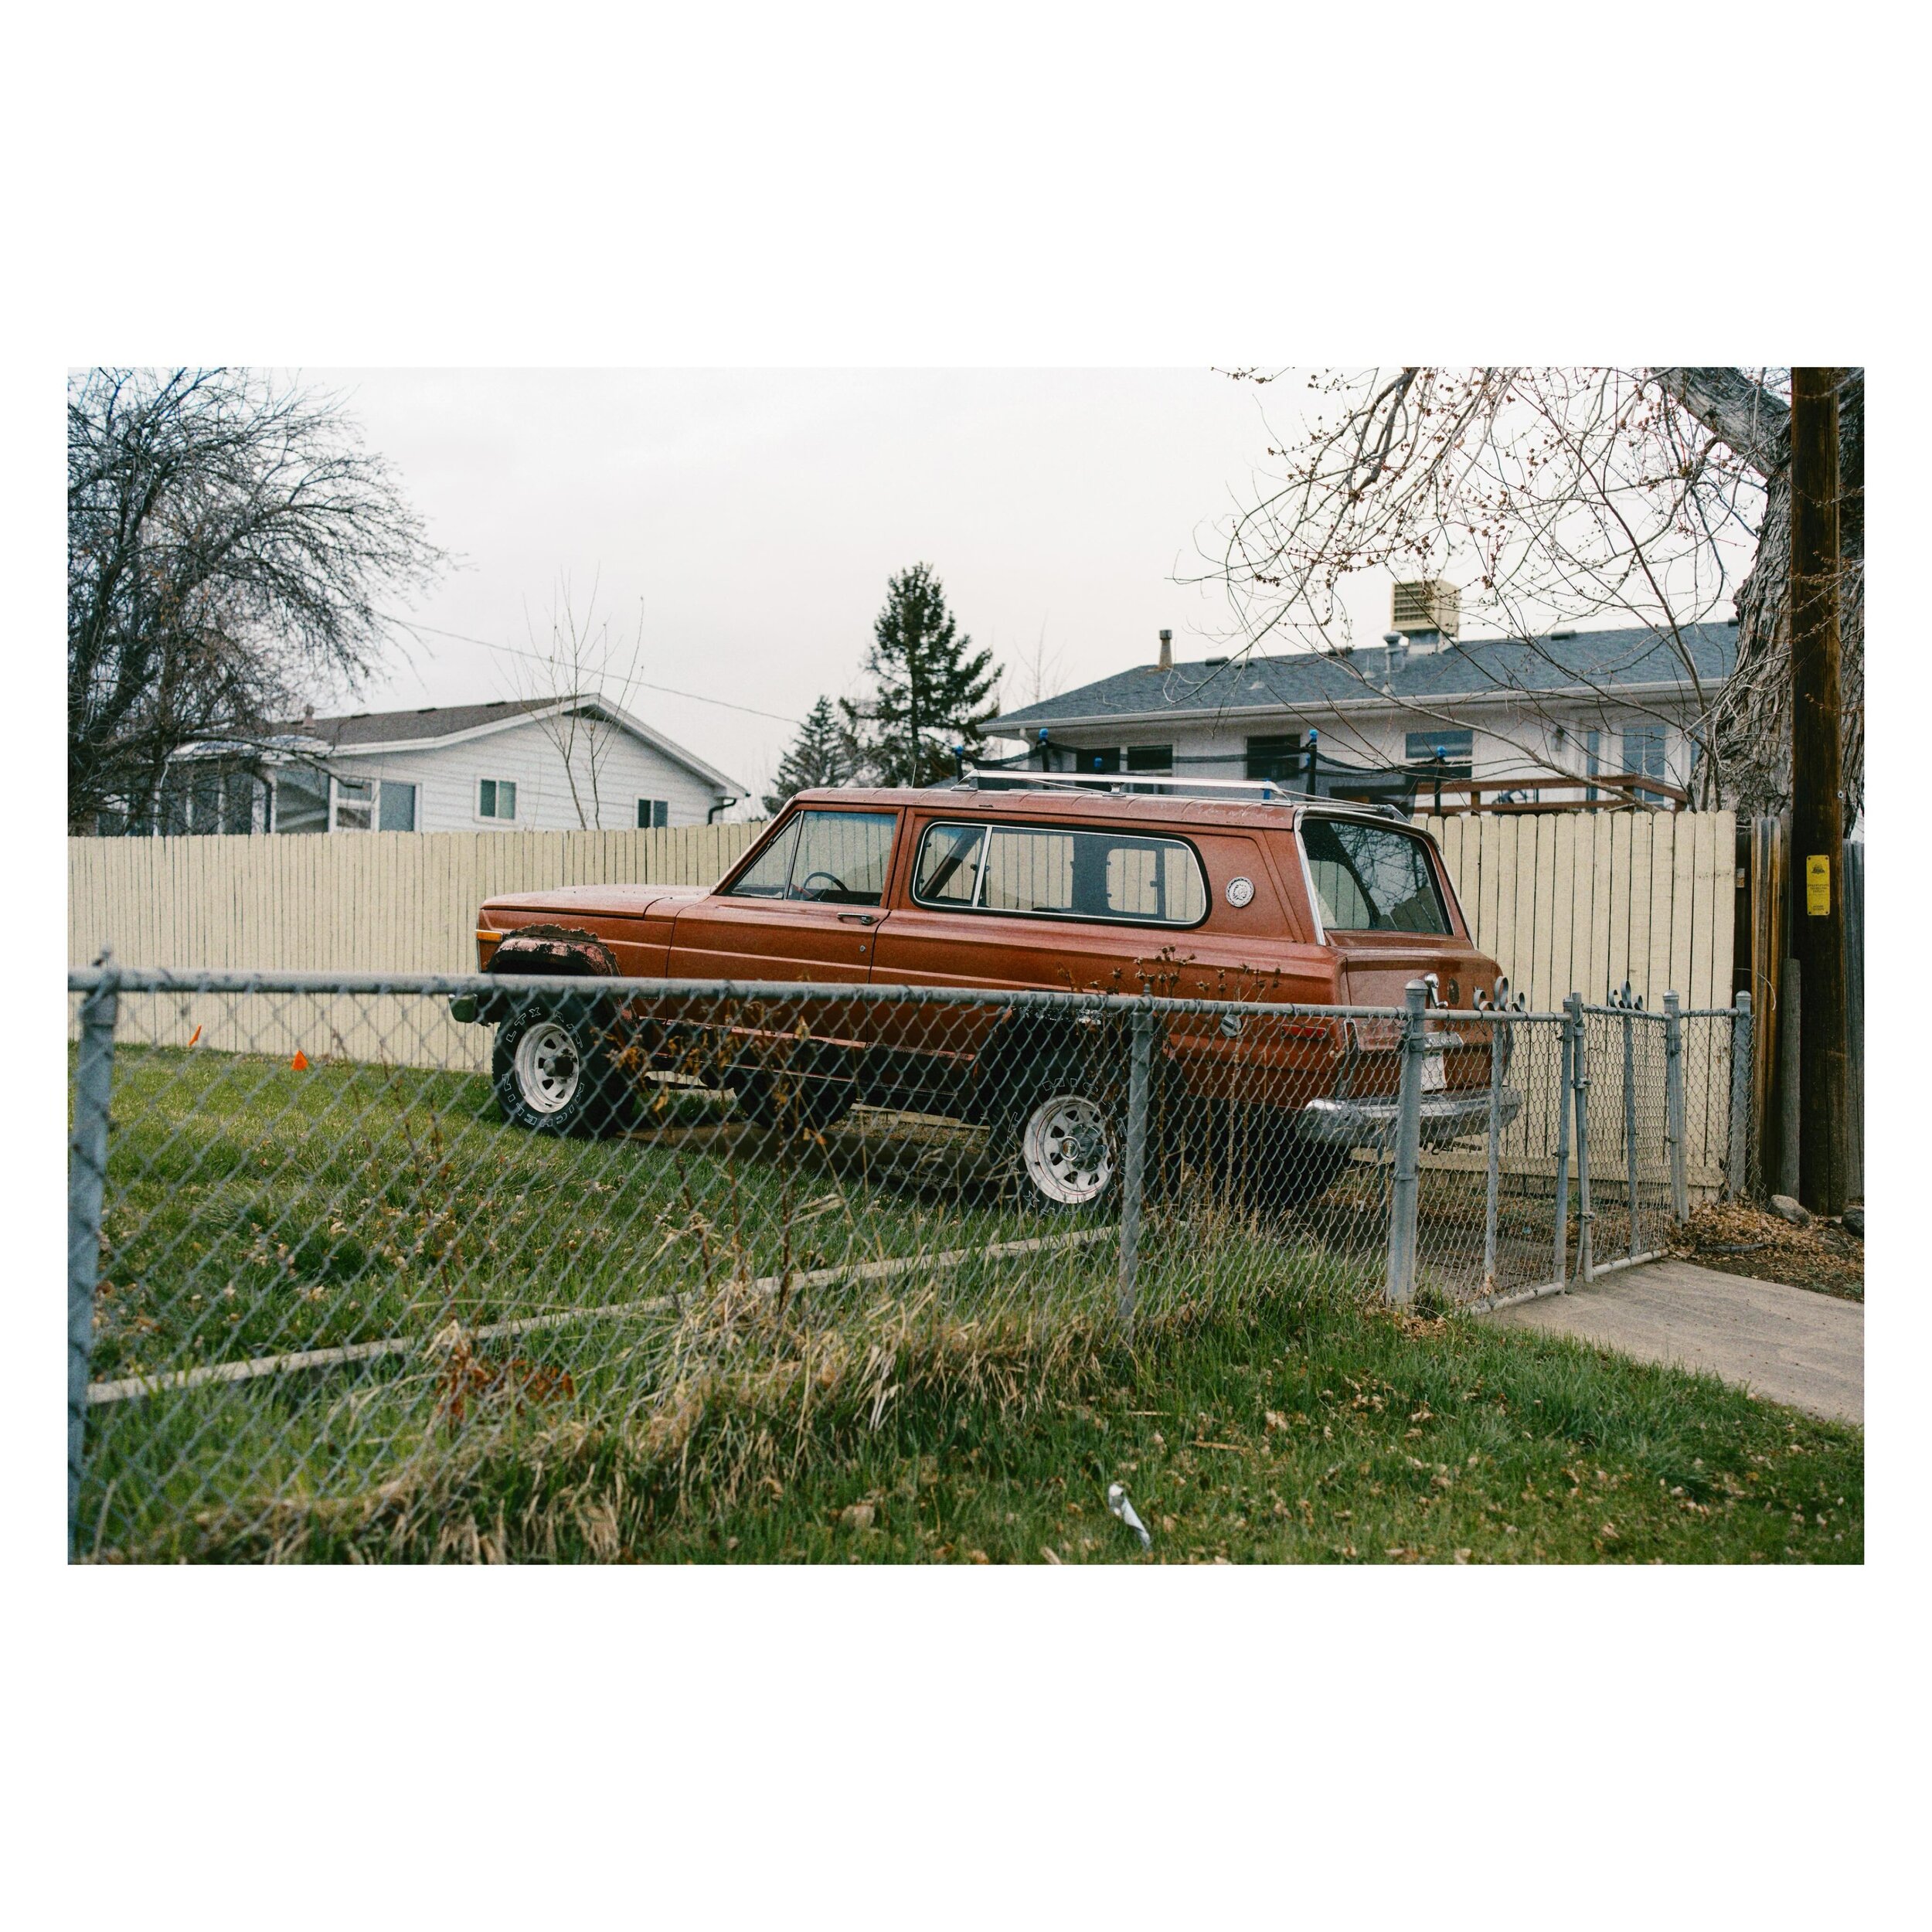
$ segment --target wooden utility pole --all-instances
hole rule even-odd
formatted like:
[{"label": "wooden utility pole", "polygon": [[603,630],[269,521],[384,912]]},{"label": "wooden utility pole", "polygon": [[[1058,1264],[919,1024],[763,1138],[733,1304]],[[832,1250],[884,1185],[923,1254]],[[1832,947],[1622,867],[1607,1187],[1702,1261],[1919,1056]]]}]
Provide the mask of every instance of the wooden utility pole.
[{"label": "wooden utility pole", "polygon": [[1843,372],[1835,369],[1794,369],[1792,378],[1791,504],[1791,593],[1793,777],[1791,865],[1795,888],[1794,954],[1800,962],[1803,997],[1800,1026],[1800,1199],[1815,1213],[1836,1216],[1845,1208],[1847,1084],[1842,862],[1843,844],[1840,667],[1839,386]]}]

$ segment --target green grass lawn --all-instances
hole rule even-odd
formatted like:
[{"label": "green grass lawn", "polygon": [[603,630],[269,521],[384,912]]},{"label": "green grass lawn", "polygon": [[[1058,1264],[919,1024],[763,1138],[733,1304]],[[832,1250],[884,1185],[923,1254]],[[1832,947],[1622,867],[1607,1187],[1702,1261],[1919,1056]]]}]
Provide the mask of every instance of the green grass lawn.
[{"label": "green grass lawn", "polygon": [[335,1345],[460,1321],[469,1325],[797,1270],[1016,1239],[1050,1230],[972,1173],[969,1138],[937,1128],[868,1133],[863,1119],[821,1143],[786,1139],[737,1124],[726,1103],[665,1089],[645,1138],[556,1140],[505,1129],[483,1079],[413,1069],[324,1063],[298,1072],[281,1060],[125,1047],[117,1056],[94,1376],[97,1380],[177,1369],[193,1362]]},{"label": "green grass lawn", "polygon": [[[451,1075],[138,1050],[120,1055],[97,1379],[657,1297],[668,1304],[632,1317],[571,1322],[471,1356],[413,1356],[151,1396],[93,1411],[80,1546],[111,1557],[896,1561],[1862,1560],[1862,1436],[1765,1406],[1714,1382],[1458,1318],[1395,1317],[1374,1304],[1375,1267],[1313,1252],[1294,1219],[1264,1226],[1197,1213],[1151,1225],[1133,1345],[1111,1321],[1113,1242],[1036,1258],[752,1297],[732,1282],[779,1268],[954,1248],[1043,1231],[975,1172],[956,1136],[856,1133],[785,1149],[748,1145],[705,1101],[668,1099],[684,1134],[660,1143],[542,1141],[498,1124],[483,1081]],[[1148,1554],[1104,1507],[1117,1480],[1155,1534]]]},{"label": "green grass lawn", "polygon": [[[1458,1318],[1403,1320],[1319,1291],[1286,1291],[1244,1311],[1182,1311],[1128,1349],[1103,1343],[1009,1359],[975,1390],[949,1384],[940,1364],[872,1426],[864,1402],[828,1400],[815,1419],[717,1392],[706,1413],[666,1434],[568,1430],[502,1451],[377,1506],[310,1517],[279,1539],[244,1538],[232,1554],[282,1557],[766,1562],[1859,1562],[1863,1557],[1862,1437],[1856,1430],[1798,1417],[1714,1382]],[[1155,1537],[1150,1553],[1106,1510],[1105,1492],[1121,1481]]]}]

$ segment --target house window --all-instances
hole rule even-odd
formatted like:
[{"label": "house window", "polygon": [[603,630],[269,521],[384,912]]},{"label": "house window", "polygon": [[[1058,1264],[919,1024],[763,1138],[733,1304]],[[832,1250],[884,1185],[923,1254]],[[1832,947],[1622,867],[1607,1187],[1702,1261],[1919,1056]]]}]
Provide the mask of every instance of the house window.
[{"label": "house window", "polygon": [[1173,746],[1168,744],[1129,746],[1127,749],[1127,770],[1130,773],[1172,773],[1173,767]]},{"label": "house window", "polygon": [[515,782],[498,779],[482,779],[478,781],[478,815],[483,819],[505,821],[514,821],[516,816],[517,788]]},{"label": "house window", "polygon": [[385,779],[380,784],[378,828],[384,831],[413,832],[417,828],[417,785]]},{"label": "house window", "polygon": [[227,835],[247,835],[254,830],[256,781],[243,772],[232,770],[226,774],[224,784],[222,829]]},{"label": "house window", "polygon": [[[1667,779],[1665,727],[1660,725],[1627,726],[1623,731],[1623,759],[1627,775],[1652,777],[1662,782]],[[1639,789],[1634,795],[1642,801],[1664,803],[1662,794]]]},{"label": "house window", "polygon": [[1246,746],[1246,777],[1250,781],[1281,782],[1298,780],[1304,771],[1304,750],[1300,736],[1250,736]]},{"label": "house window", "polygon": [[1443,775],[1467,777],[1473,775],[1473,733],[1471,730],[1410,732],[1406,735],[1405,759],[1409,764],[1435,767],[1439,759]]},{"label": "house window", "polygon": [[[1585,751],[1585,772],[1587,776],[1594,777],[1601,772],[1601,733],[1598,730],[1590,730],[1584,733]],[[1585,795],[1587,801],[1597,801],[1600,796],[1600,788],[1594,785],[1586,787]]]},{"label": "house window", "polygon": [[328,824],[328,778],[311,770],[292,769],[283,771],[276,779],[274,797],[274,831],[278,834],[318,833],[326,832]]},{"label": "house window", "polygon": [[636,825],[638,829],[666,828],[668,823],[668,804],[667,801],[640,798],[636,800]]},{"label": "house window", "polygon": [[222,774],[219,770],[196,772],[189,787],[189,831],[196,835],[214,835],[221,830]]},{"label": "house window", "polygon": [[335,781],[333,826],[336,831],[366,831],[372,828],[375,804],[375,781],[349,781],[339,779]]}]

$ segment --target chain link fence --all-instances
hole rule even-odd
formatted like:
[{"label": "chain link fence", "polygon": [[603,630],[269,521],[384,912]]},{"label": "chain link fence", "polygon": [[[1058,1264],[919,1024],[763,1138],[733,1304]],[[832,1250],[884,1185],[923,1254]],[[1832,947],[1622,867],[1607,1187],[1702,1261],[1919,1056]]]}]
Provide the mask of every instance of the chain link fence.
[{"label": "chain link fence", "polygon": [[1749,1068],[1748,1012],[1650,1015],[1632,1006],[1447,1013],[1418,984],[1403,1009],[1353,1009],[906,987],[124,972],[107,967],[70,974],[70,1523],[77,1554],[140,1558],[217,1554],[435,1463],[485,1453],[560,1424],[667,1430],[724,1380],[870,1391],[876,1421],[908,1350],[1118,1332],[1152,1315],[1321,1282],[1363,1297],[1477,1306],[1543,1292],[1658,1247],[1669,1220],[1748,1170],[1737,1065]]}]

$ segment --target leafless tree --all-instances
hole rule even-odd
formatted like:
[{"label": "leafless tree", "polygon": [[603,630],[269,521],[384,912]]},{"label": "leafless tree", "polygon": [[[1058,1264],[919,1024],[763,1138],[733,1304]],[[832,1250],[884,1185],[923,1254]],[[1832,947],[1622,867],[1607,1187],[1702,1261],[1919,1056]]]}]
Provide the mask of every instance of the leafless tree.
[{"label": "leafless tree", "polygon": [[509,658],[512,679],[519,698],[533,708],[533,721],[560,757],[580,827],[600,827],[602,799],[610,760],[624,733],[613,711],[626,709],[638,678],[643,641],[642,614],[628,641],[613,633],[611,619],[597,611],[598,583],[594,579],[582,616],[577,612],[571,582],[567,576],[560,579],[552,597],[546,634],[540,637],[526,611],[531,648]]},{"label": "leafless tree", "polygon": [[244,370],[93,369],[71,377],[68,391],[69,825],[91,832],[102,812],[117,813],[133,830],[152,826],[171,760],[190,745],[219,741],[243,755],[260,749],[275,723],[330,689],[355,689],[393,635],[383,601],[426,583],[443,562],[383,458],[368,451],[340,399]]},{"label": "leafless tree", "polygon": [[1059,696],[1064,688],[1062,651],[1047,651],[1045,642],[1046,626],[1043,621],[1034,648],[1017,661],[1015,682],[1021,687],[1020,706],[1030,706]]},{"label": "leafless tree", "polygon": [[[1227,584],[1248,648],[1275,634],[1332,648],[1349,641],[1341,582],[1361,570],[1384,569],[1402,578],[1449,577],[1462,586],[1467,612],[1590,687],[1546,641],[1565,623],[1617,617],[1659,633],[1675,655],[1695,713],[1689,724],[1704,801],[1764,808],[1781,798],[1789,748],[1776,711],[1784,654],[1780,556],[1785,553],[1787,371],[1491,368],[1455,372],[1418,368],[1312,375],[1299,420],[1274,430],[1270,464],[1252,502],[1223,527],[1213,573]],[[1728,615],[1734,603],[1741,624],[1738,673],[1721,689],[1707,682],[1692,641],[1695,625]],[[1862,623],[1847,622],[1847,691],[1858,690]],[[1848,718],[1847,786],[1862,785],[1862,729]],[[1607,679],[1595,688],[1624,713],[1645,710]],[[1848,607],[1862,620],[1862,568],[1848,576]],[[1522,690],[1520,710],[1539,716],[1540,674]],[[1531,765],[1548,756],[1528,735],[1517,749]],[[1454,723],[1448,711],[1413,703],[1417,718]],[[1862,454],[1862,382],[1853,417]],[[1236,375],[1264,385],[1276,379],[1246,369]]]}]

